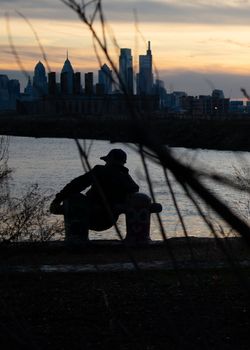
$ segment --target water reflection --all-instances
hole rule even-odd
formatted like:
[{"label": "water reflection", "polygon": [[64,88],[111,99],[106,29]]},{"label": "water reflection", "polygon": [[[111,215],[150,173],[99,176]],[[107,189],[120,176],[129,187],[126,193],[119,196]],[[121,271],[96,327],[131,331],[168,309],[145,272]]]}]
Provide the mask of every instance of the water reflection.
[{"label": "water reflection", "polygon": [[[9,166],[14,170],[9,184],[13,196],[20,196],[32,184],[37,183],[43,192],[54,194],[73,178],[82,174],[83,170],[75,142],[68,139],[42,139],[11,137],[10,141]],[[234,176],[237,169],[243,169],[244,175],[250,168],[250,157],[248,153],[200,150],[180,149],[173,150],[175,156],[183,162],[205,171],[227,175]],[[151,177],[154,185],[156,200],[162,204],[163,208],[161,217],[168,237],[183,236],[183,232],[169,193],[161,167],[151,162],[148,162]],[[174,181],[170,173],[170,179],[182,214],[190,236],[210,236],[211,233],[202,220],[179,184]],[[240,192],[206,179],[204,183],[234,210],[242,216],[248,218],[248,195],[244,195]],[[115,144],[115,147],[123,148],[128,153],[128,160],[127,165],[133,177],[139,185],[142,192],[149,193],[149,191],[140,157],[129,145]],[[113,148],[114,144],[102,141],[95,141],[90,151],[90,162],[92,166],[102,162],[99,158]],[[155,215],[152,217],[151,233],[153,240],[162,238]],[[116,234],[113,229],[103,232],[90,234],[90,238],[116,238]],[[211,210],[203,206],[207,215],[211,217],[216,228],[220,229],[219,225],[223,225],[224,229],[229,233],[229,229],[217,218]],[[125,233],[125,220],[121,215],[119,222],[121,232]]]}]

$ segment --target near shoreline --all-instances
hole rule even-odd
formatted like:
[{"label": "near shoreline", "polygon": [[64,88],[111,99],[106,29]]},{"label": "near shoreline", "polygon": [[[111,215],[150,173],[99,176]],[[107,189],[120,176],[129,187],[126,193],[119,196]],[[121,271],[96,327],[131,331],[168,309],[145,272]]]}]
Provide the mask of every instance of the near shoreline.
[{"label": "near shoreline", "polygon": [[231,267],[235,263],[240,263],[247,267],[250,263],[250,248],[242,238],[199,238],[191,237],[187,240],[186,238],[170,238],[166,242],[156,241],[152,241],[148,244],[134,245],[129,245],[120,241],[103,240],[74,245],[62,241],[42,242],[1,243],[0,248],[0,272],[8,271],[18,266],[38,267],[46,265],[49,266],[72,266],[71,270],[74,271],[74,266],[76,266],[75,271],[80,265],[83,272],[83,266],[101,266],[105,272],[105,267],[110,266],[110,270],[114,270],[115,263],[117,266],[117,271],[124,270],[133,269],[135,263],[141,264],[144,269],[161,269],[174,270],[176,265],[180,268],[212,268]]}]

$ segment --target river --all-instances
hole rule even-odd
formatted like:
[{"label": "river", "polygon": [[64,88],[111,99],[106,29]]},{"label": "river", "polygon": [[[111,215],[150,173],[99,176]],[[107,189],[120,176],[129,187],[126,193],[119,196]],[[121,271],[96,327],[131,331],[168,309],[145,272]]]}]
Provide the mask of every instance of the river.
[{"label": "river", "polygon": [[[9,166],[13,171],[10,181],[10,188],[13,196],[21,196],[33,184],[38,184],[41,191],[48,193],[55,194],[69,181],[83,173],[83,169],[75,141],[68,139],[40,139],[21,137],[10,137],[9,156]],[[191,164],[195,168],[210,172],[214,172],[235,177],[238,172],[248,173],[250,168],[250,154],[245,152],[235,152],[200,150],[189,150],[181,148],[177,148],[172,151],[183,163]],[[163,207],[161,217],[167,237],[183,236],[182,228],[174,207],[169,190],[166,185],[164,174],[160,166],[148,160],[148,165],[154,188],[157,201],[161,203]],[[126,166],[130,169],[130,173],[140,187],[141,192],[149,193],[148,187],[140,156],[134,149],[134,145],[114,144],[103,141],[94,141],[90,149],[90,162],[92,166],[104,163],[99,158],[107,153],[112,148],[121,148],[127,152],[128,158]],[[190,236],[211,236],[211,233],[182,189],[171,176],[176,197]],[[248,215],[248,196],[245,194],[206,179],[205,184],[229,206],[243,217]],[[115,230],[111,229],[102,233],[91,232],[90,238],[112,239],[116,237]],[[158,223],[154,215],[151,225],[151,238],[156,239],[162,239]],[[216,227],[221,223],[227,233],[230,229],[215,216],[209,208],[204,207],[207,216],[211,218]],[[121,216],[118,223],[123,235],[125,232],[125,217]],[[89,140],[86,147],[90,146]]]}]

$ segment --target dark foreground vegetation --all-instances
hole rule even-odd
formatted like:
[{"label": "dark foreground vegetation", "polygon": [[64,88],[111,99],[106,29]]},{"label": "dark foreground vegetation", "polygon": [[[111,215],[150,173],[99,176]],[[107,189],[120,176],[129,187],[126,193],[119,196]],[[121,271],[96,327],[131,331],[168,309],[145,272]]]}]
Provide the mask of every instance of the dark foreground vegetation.
[{"label": "dark foreground vegetation", "polygon": [[[0,336],[1,349],[148,349],[249,349],[250,333],[249,295],[236,278],[229,270],[187,271],[181,273],[183,286],[178,280],[175,273],[163,271],[138,273],[134,272],[95,274],[40,274],[22,274],[2,275],[0,290],[1,305],[0,314],[1,319]],[[245,270],[244,273],[249,282],[249,270]]]},{"label": "dark foreground vegetation", "polygon": [[[204,268],[186,268],[184,262],[191,261],[189,248],[184,239],[172,239],[171,248],[178,262],[179,269],[107,272],[79,273],[44,273],[38,272],[29,273],[1,272],[0,277],[0,343],[1,349],[125,349],[141,349],[145,350],[172,349],[249,349],[250,335],[249,331],[250,323],[249,296],[250,267],[233,268],[230,264],[223,268],[212,268],[208,265]],[[50,245],[25,245],[1,246],[1,266],[10,267],[18,264],[38,266],[42,264],[95,264],[98,268],[100,264],[130,260],[121,245],[96,245],[79,248]],[[197,262],[208,262],[219,267],[221,261],[227,260],[219,245],[213,240],[192,239],[193,253]],[[157,246],[130,247],[130,251],[137,261],[172,260],[165,245]],[[237,255],[237,259],[244,261],[249,260],[249,250],[241,240],[233,239],[222,243],[223,247],[231,251],[231,257]]]},{"label": "dark foreground vegetation", "polygon": [[61,118],[42,116],[1,116],[0,121],[0,129],[2,135],[26,136],[37,137],[52,137],[96,139],[103,140],[140,143],[140,130],[150,131],[150,135],[155,137],[158,142],[174,147],[200,148],[224,150],[229,150],[250,151],[250,120],[214,120],[172,119],[143,119],[143,121],[138,121],[116,120],[115,115],[112,120],[106,120],[103,118],[94,117],[82,119],[68,116]]}]

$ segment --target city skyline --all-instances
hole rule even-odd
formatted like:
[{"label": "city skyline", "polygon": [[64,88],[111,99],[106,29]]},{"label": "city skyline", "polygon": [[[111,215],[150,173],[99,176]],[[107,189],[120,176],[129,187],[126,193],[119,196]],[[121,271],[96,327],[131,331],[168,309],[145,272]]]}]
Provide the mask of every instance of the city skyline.
[{"label": "city skyline", "polygon": [[154,94],[155,85],[160,84],[164,89],[164,82],[158,79],[158,76],[154,77],[152,70],[152,57],[151,44],[149,40],[146,55],[139,55],[139,63],[138,72],[134,71],[132,52],[130,48],[121,48],[119,58],[119,81],[117,76],[113,73],[109,66],[105,63],[101,66],[94,78],[94,72],[78,72],[74,70],[74,64],[72,64],[69,58],[68,50],[67,49],[65,60],[61,68],[61,72],[53,72],[48,69],[46,62],[44,63],[40,60],[34,65],[33,73],[26,77],[27,80],[26,85],[22,90],[26,94],[32,95],[34,98],[48,94],[48,86],[52,87],[52,81],[55,90],[55,84],[60,84],[62,94],[69,95],[75,94],[77,89],[77,94],[83,93],[83,80],[80,75],[84,73],[84,83],[85,94],[89,95],[98,94],[127,93],[131,95],[141,95],[146,96]]},{"label": "city skyline", "polygon": [[[250,88],[250,52],[248,14],[250,7],[249,1],[210,1],[208,5],[206,1],[169,1],[128,1],[124,3],[120,1],[103,1],[105,14],[120,46],[132,48],[134,58],[146,50],[148,39],[153,44],[154,52],[154,65],[159,72],[160,79],[164,80],[166,87],[169,91],[183,90],[192,95],[205,94],[211,93],[212,87],[224,90],[226,96],[234,98],[242,96],[240,88],[244,87],[248,92]],[[61,63],[64,59],[67,48],[77,71],[96,71],[100,68],[95,57],[90,36],[87,30],[80,22],[72,11],[58,1],[43,1],[36,4],[29,0],[13,1],[9,2],[4,0],[1,3],[1,14],[8,10],[10,17],[10,25],[14,43],[27,71],[31,73],[35,62],[41,60],[41,55],[33,34],[25,21],[13,11],[17,6],[33,25],[47,54],[52,71],[59,71]],[[22,87],[26,85],[26,79],[21,77],[7,40],[6,24],[2,15],[0,24],[3,29],[0,39],[1,56],[0,65],[0,73],[20,80]],[[133,9],[137,11],[139,30],[146,39],[145,42],[135,28]],[[114,60],[118,64],[118,54],[112,47],[110,51]],[[138,59],[134,64],[136,69],[139,64]]]}]

